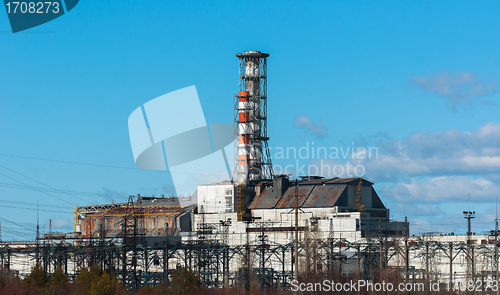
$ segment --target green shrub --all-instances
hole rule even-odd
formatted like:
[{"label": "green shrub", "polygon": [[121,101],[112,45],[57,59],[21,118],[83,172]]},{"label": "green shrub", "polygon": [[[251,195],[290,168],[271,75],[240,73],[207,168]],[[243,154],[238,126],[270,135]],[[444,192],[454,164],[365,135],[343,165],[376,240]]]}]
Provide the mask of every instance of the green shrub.
[{"label": "green shrub", "polygon": [[103,273],[92,283],[90,295],[112,295],[113,278],[110,274],[104,273]]},{"label": "green shrub", "polygon": [[1,269],[0,272],[0,290],[4,288],[6,284],[6,282],[4,278]]},{"label": "green shrub", "polygon": [[186,267],[183,267],[176,270],[172,275],[172,280],[168,289],[169,294],[177,295],[192,294],[199,290],[203,287],[199,276],[195,274],[192,270]]},{"label": "green shrub", "polygon": [[61,267],[57,267],[53,274],[52,275],[49,280],[49,285],[54,286],[59,286],[64,285],[68,282],[68,278],[65,274]]},{"label": "green shrub", "polygon": [[36,286],[42,288],[47,284],[48,280],[47,274],[40,264],[36,264],[31,270],[31,273],[26,276],[24,280],[25,283],[30,287]]}]

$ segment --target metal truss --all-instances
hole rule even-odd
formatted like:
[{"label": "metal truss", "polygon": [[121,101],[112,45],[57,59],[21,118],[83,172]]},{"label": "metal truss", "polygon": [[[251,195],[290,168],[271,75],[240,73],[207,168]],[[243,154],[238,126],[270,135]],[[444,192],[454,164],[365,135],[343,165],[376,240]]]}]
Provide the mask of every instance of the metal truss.
[{"label": "metal truss", "polygon": [[[146,284],[155,285],[163,282],[168,284],[170,276],[176,268],[186,266],[198,273],[207,286],[215,288],[231,285],[245,286],[245,284],[255,283],[262,288],[288,288],[294,274],[294,241],[290,240],[280,244],[273,242],[265,228],[270,226],[265,222],[255,222],[249,226],[255,232],[254,239],[240,245],[228,245],[227,221],[212,224],[205,224],[199,228],[198,232],[181,242],[175,235],[154,244],[146,238],[140,243],[138,238],[134,244],[122,237],[118,238],[58,239],[42,238],[35,242],[1,242],[0,247],[0,262],[3,267],[25,273],[38,261],[48,273],[52,273],[58,266],[71,277],[77,275],[81,268],[97,265],[102,269],[116,274],[129,285],[137,280],[137,286]],[[361,278],[372,279],[375,273],[389,269],[398,270],[406,280],[423,282],[437,280],[452,281],[458,278],[484,281],[497,278],[497,264],[498,242],[492,244],[490,240],[481,244],[470,244],[454,241],[437,241],[428,237],[376,238],[353,242],[331,235],[327,239],[318,237],[314,230],[305,232],[298,244],[299,250],[299,272],[304,273],[331,273],[346,272],[345,267],[351,267],[350,271],[357,272]],[[24,263],[25,269],[17,269]],[[134,256],[131,246],[136,247]],[[469,263],[475,267],[468,268]],[[467,271],[474,268],[474,272]]]}]

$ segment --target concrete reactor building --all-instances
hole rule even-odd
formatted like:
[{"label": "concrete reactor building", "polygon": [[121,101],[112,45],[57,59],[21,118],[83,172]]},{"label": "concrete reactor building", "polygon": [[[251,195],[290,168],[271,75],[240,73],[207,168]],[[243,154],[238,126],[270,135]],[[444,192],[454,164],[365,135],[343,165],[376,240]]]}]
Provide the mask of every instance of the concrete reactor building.
[{"label": "concrete reactor building", "polygon": [[407,280],[428,280],[432,276],[439,280],[451,282],[458,278],[498,278],[498,235],[498,219],[494,231],[487,235],[476,236],[470,229],[475,212],[463,211],[468,223],[467,235],[431,233],[417,237],[409,235],[409,222],[390,220],[390,212],[373,187],[374,182],[364,177],[340,178],[326,178],[314,175],[296,175],[296,179],[290,179],[289,175],[275,175],[269,150],[267,130],[267,60],[269,54],[258,51],[246,51],[236,55],[239,60],[239,89],[232,102],[234,106],[234,166],[231,179],[214,183],[199,183],[187,206],[180,197],[130,196],[128,202],[75,207],[74,233],[38,235],[36,241],[0,242],[0,264],[24,277],[35,263],[40,263],[48,273],[62,266],[66,273],[77,274],[82,267],[96,265],[119,276],[125,285],[138,289],[140,285],[167,282],[174,269],[185,265],[195,271],[206,286],[219,287],[235,284],[247,288],[252,280],[262,286],[288,288],[299,272],[322,271],[355,272],[370,280],[372,271],[389,267],[402,273]]},{"label": "concrete reactor building", "polygon": [[[384,236],[401,236],[406,228],[404,222],[390,222],[389,211],[382,202],[373,187],[373,182],[363,178],[336,178],[327,179],[317,176],[303,176],[294,182],[285,175],[273,175],[272,162],[268,147],[267,124],[267,62],[268,54],[257,51],[247,51],[236,55],[239,59],[239,91],[235,98],[235,154],[233,179],[219,183],[207,184],[200,184],[194,195],[197,199],[196,205],[182,208],[176,198],[138,197],[133,204],[143,215],[143,233],[144,237],[177,236],[190,237],[202,227],[201,223],[213,224],[228,220],[229,244],[245,243],[247,231],[256,232],[252,227],[252,222],[267,222],[266,231],[273,231],[275,242],[285,242],[289,237],[289,232],[294,231],[295,213],[291,210],[297,207],[301,209],[298,215],[300,231],[313,230],[326,238],[332,232],[350,240],[356,240],[382,232]],[[76,207],[75,211],[75,230],[86,238],[104,236],[108,237],[120,237],[123,232],[122,221],[127,212],[128,203]]]}]

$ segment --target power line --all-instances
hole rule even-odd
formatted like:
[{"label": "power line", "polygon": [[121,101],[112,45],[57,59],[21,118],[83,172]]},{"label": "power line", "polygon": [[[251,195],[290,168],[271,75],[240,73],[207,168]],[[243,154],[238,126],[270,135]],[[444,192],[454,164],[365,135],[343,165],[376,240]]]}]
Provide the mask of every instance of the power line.
[{"label": "power line", "polygon": [[[33,157],[22,156],[5,154],[0,154],[0,156],[8,157],[25,159],[42,161],[55,162],[59,163],[79,165],[90,166],[109,168],[120,169],[132,170],[139,171],[144,171],[144,169],[132,167],[119,166],[115,165],[109,165],[101,164],[89,163],[70,161],[60,160],[48,159]],[[204,172],[200,173],[200,172],[195,173],[193,172],[189,172],[175,171],[175,173],[185,174],[189,174],[193,175],[202,174],[210,175],[213,173],[211,172]],[[170,171],[166,169],[166,172],[170,173]]]},{"label": "power line", "polygon": [[[49,188],[37,187],[26,185],[19,185],[8,183],[0,183],[0,186],[3,187],[19,189],[33,190],[43,192],[48,192],[66,194],[71,194],[83,196],[109,196],[109,194],[97,193],[87,192],[68,190],[55,189]],[[78,198],[84,201],[88,201],[87,200],[80,198]],[[118,195],[117,196],[123,197],[125,196]]]},{"label": "power line", "polygon": [[28,238],[33,239],[33,236],[29,234],[14,230],[6,228],[4,228],[3,226],[2,231],[4,231],[8,232],[12,234],[21,235],[26,237],[30,237]]},{"label": "power line", "polygon": [[0,156],[18,158],[33,160],[44,161],[55,162],[68,164],[72,164],[89,166],[93,166],[109,168],[123,169],[134,170],[141,170],[143,169],[137,168],[120,166],[112,165],[97,164],[91,163],[78,162],[70,161],[59,160],[30,157],[14,155],[2,154],[0,154]]},{"label": "power line", "polygon": [[0,207],[5,208],[12,208],[24,210],[41,211],[47,212],[60,213],[73,213],[70,211],[62,211],[50,210],[42,209],[26,208],[13,206],[3,205]]},{"label": "power line", "polygon": [[36,206],[52,208],[58,208],[71,210],[74,208],[72,207],[66,207],[54,205],[42,204],[35,203],[21,202],[12,201],[0,200],[0,203],[7,203],[24,205],[29,206]]},{"label": "power line", "polygon": [[[1,167],[9,171],[26,178],[37,183],[41,184],[50,188],[55,189],[55,188],[51,186],[36,180],[21,173],[13,170],[9,168],[2,165],[0,165],[0,167]],[[73,196],[74,197],[80,199],[79,197]],[[3,174],[2,174],[2,175],[6,176]]]},{"label": "power line", "polygon": [[[3,176],[20,183],[23,184],[28,187],[32,187],[20,181],[6,175],[2,173],[0,173],[0,175],[4,175]],[[52,195],[45,192],[45,194],[46,194],[55,198],[61,201],[65,202],[72,205],[75,205],[71,203],[66,200],[63,199]]]},{"label": "power line", "polygon": [[0,219],[4,221],[18,226],[31,231],[35,231],[35,232],[37,231],[31,228],[29,228],[18,223],[8,220],[4,218],[0,217]]}]

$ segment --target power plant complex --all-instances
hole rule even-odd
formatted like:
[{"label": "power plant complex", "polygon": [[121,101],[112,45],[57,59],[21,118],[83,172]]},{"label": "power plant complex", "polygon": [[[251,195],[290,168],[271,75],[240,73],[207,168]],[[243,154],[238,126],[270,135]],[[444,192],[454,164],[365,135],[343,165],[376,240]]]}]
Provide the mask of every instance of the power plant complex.
[{"label": "power plant complex", "polygon": [[[338,178],[326,179],[316,176],[303,176],[300,180],[292,181],[285,175],[273,175],[272,162],[268,147],[267,124],[267,62],[268,54],[257,51],[247,51],[236,55],[239,59],[239,91],[235,98],[235,154],[233,179],[218,183],[197,185],[197,206],[182,208],[176,198],[151,198],[139,197],[134,203],[135,209],[141,212],[144,237],[148,239],[166,233],[178,237],[179,232],[194,233],[205,223],[214,224],[220,221],[231,222],[227,227],[230,245],[240,245],[245,243],[247,224],[256,221],[267,222],[267,231],[275,232],[275,242],[286,242],[290,231],[294,231],[295,212],[289,211],[296,207],[301,208],[298,219],[301,232],[313,226],[326,239],[332,222],[335,231],[343,232],[344,238],[355,239],[363,238],[381,230],[385,236],[401,236],[407,226],[402,222],[390,222],[389,211],[381,201],[374,189],[371,181],[361,178]],[[123,230],[120,221],[127,211],[124,204],[112,204],[108,205],[76,207],[75,232],[81,232],[85,238],[98,238],[103,229],[107,237],[120,236]],[[256,234],[251,234],[249,238],[254,239]]]},{"label": "power plant complex", "polygon": [[410,236],[408,221],[391,221],[389,209],[384,205],[369,179],[361,177],[347,178],[325,178],[314,175],[298,175],[293,180],[287,175],[274,175],[269,149],[267,95],[267,60],[269,54],[258,51],[246,51],[236,55],[239,60],[239,88],[234,102],[234,167],[231,179],[214,183],[199,183],[193,197],[197,202],[183,207],[177,197],[131,196],[129,202],[75,207],[75,233],[63,235],[47,235],[32,242],[5,242],[0,245],[1,264],[24,275],[37,262],[50,272],[61,265],[68,274],[76,274],[81,267],[96,264],[119,275],[125,284],[135,287],[167,281],[173,270],[185,265],[200,275],[206,285],[214,287],[234,285],[247,286],[251,284],[287,289],[298,273],[335,269],[341,272],[361,272],[366,279],[371,279],[373,270],[391,268],[399,270],[407,280],[422,281],[431,277],[444,281],[457,277],[494,278],[498,277],[498,231],[486,236],[472,235],[471,230],[464,236]]}]

